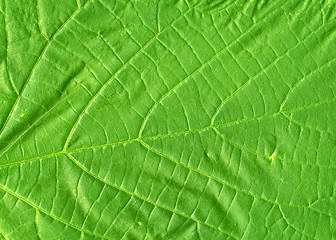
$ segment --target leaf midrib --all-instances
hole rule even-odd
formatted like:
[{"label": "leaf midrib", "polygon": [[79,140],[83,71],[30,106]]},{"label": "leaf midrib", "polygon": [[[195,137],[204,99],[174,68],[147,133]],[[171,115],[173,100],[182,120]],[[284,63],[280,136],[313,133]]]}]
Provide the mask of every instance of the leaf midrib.
[{"label": "leaf midrib", "polygon": [[[210,129],[215,129],[219,127],[232,125],[252,120],[268,117],[274,116],[279,114],[283,114],[290,111],[297,110],[336,100],[336,97],[331,99],[325,100],[320,102],[303,106],[296,108],[285,110],[280,111],[258,116],[238,120],[224,123],[216,125],[212,125],[197,129],[189,130],[178,132],[158,135],[146,137],[129,139],[127,140],[109,143],[91,146],[89,147],[84,147],[73,149],[69,149],[56,152],[19,161],[6,164],[0,164],[0,168],[11,166],[40,159],[47,158],[54,156],[60,155],[61,154],[77,152],[92,149],[104,148],[104,147],[130,143],[134,142],[150,140],[172,136],[185,135],[191,133],[199,132],[204,131]],[[336,167],[324,165],[315,164],[299,162],[284,159],[277,157],[273,157],[276,159],[287,162],[320,167],[331,169],[336,168]],[[253,152],[235,145],[235,146],[240,148],[242,150],[247,151],[255,155],[258,155],[263,157],[268,158],[269,156],[264,155]],[[285,117],[297,124],[295,121],[286,115]],[[316,131],[316,129],[310,129]],[[325,132],[331,134],[333,133],[327,132]]]}]

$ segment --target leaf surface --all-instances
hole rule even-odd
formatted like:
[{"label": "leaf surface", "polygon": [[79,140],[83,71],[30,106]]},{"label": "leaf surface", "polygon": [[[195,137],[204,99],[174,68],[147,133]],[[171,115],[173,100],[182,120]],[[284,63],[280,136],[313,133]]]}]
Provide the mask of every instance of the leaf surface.
[{"label": "leaf surface", "polygon": [[242,0],[215,1],[91,0],[0,0],[0,178],[0,239],[280,239],[336,239],[336,198],[335,194],[336,166],[336,100],[335,2]]}]

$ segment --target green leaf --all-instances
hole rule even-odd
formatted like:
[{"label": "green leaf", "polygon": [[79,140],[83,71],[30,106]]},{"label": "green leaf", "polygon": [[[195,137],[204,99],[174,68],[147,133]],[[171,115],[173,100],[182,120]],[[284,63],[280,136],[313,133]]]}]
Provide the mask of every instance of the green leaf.
[{"label": "green leaf", "polygon": [[336,2],[332,0],[321,1],[297,0],[290,1],[242,0],[155,0],[0,0],[0,238],[8,240],[41,239],[325,239],[336,239],[336,161],[336,61]]}]

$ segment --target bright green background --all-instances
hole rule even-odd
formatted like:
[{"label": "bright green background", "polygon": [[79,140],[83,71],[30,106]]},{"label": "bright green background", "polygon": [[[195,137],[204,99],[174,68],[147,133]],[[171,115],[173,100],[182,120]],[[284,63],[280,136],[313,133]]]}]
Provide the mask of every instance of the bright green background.
[{"label": "bright green background", "polygon": [[336,2],[332,0],[320,1],[298,0],[288,1],[244,0],[187,1],[157,0],[0,0],[0,239],[156,239],[336,239],[336,134],[336,47]]}]

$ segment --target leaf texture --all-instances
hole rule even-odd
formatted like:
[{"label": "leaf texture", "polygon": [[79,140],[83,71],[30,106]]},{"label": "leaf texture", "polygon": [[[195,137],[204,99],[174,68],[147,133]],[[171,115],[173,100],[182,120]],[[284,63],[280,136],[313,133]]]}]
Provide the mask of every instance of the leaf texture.
[{"label": "leaf texture", "polygon": [[274,239],[336,239],[336,197],[335,193],[336,145],[336,61],[336,6],[334,1],[202,0],[0,0],[0,239],[10,240],[39,239]]}]

